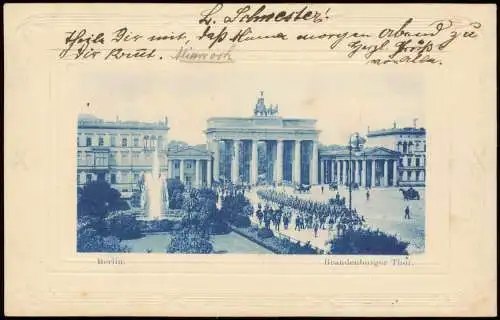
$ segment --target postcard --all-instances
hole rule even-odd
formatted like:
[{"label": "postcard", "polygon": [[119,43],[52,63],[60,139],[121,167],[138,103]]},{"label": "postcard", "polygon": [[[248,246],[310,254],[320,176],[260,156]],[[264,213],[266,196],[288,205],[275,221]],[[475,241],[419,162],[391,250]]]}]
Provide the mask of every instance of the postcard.
[{"label": "postcard", "polygon": [[289,316],[421,316],[496,315],[496,159],[495,146],[496,58],[496,7],[492,5],[377,4],[7,4],[5,8],[5,269],[6,315]]}]

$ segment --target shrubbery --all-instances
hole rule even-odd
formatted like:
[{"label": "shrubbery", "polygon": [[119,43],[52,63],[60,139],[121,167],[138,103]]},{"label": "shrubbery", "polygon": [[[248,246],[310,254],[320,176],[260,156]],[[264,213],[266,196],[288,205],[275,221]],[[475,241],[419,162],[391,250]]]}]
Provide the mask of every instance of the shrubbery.
[{"label": "shrubbery", "polygon": [[356,230],[352,229],[348,229],[340,236],[330,241],[332,247],[331,252],[333,254],[371,254],[394,255],[408,255],[407,250],[408,242],[400,241],[394,236],[386,234],[378,230],[364,229],[360,229]]},{"label": "shrubbery", "polygon": [[194,253],[201,254],[212,253],[213,249],[208,232],[206,232],[197,228],[190,228],[174,233],[174,234],[170,243],[166,250],[167,253]]},{"label": "shrubbery", "polygon": [[[81,188],[78,189],[77,217],[78,217],[77,228],[77,252],[125,252],[129,250],[128,247],[121,245],[119,237],[137,236],[137,224],[134,223],[135,217],[123,216],[115,215],[115,212],[122,210],[129,210],[129,205],[121,197],[120,193],[115,189],[111,188],[107,182],[101,181],[94,181]],[[122,233],[120,225],[126,227]],[[107,219],[108,216],[112,218]]]},{"label": "shrubbery", "polygon": [[[130,249],[120,244],[120,240],[139,238],[145,233],[156,232],[174,232],[174,237],[169,252],[195,253],[207,253],[212,251],[209,233],[229,233],[230,229],[224,221],[218,219],[218,211],[216,206],[217,194],[211,189],[206,188],[186,190],[185,186],[178,180],[170,179],[168,185],[170,204],[171,209],[183,210],[185,214],[182,220],[178,222],[167,220],[138,221],[135,213],[129,211],[129,205],[121,197],[120,193],[105,182],[93,182],[78,190],[78,210],[77,248],[79,252],[123,252]],[[249,219],[238,218],[238,225],[249,225]],[[140,200],[140,194],[136,193],[133,200],[136,206]]]},{"label": "shrubbery", "polygon": [[251,224],[250,218],[247,216],[240,215],[236,215],[232,217],[230,221],[234,226],[241,228],[249,227]]},{"label": "shrubbery", "polygon": [[105,219],[106,229],[108,234],[116,237],[121,240],[128,239],[133,239],[141,237],[142,235],[140,224],[137,219],[135,214],[128,212],[115,212],[108,215]]},{"label": "shrubbery", "polygon": [[220,221],[215,221],[210,224],[210,233],[214,235],[216,235],[227,234],[231,232],[231,228],[227,225],[227,223]]},{"label": "shrubbery", "polygon": [[262,228],[258,230],[257,235],[260,238],[267,239],[265,238],[270,238],[274,236],[273,231],[267,228]]},{"label": "shrubbery", "polygon": [[130,249],[126,246],[121,244],[119,239],[114,236],[110,236],[104,237],[98,234],[98,233],[94,228],[90,227],[82,227],[77,230],[77,252],[128,252]]},{"label": "shrubbery", "polygon": [[281,249],[281,253],[284,254],[317,254],[317,251],[311,246],[310,242],[308,242],[303,245],[299,242],[300,243],[295,243],[286,239],[279,239],[279,245]]},{"label": "shrubbery", "polygon": [[174,225],[174,222],[170,220],[164,219],[163,220],[141,221],[140,224],[141,231],[144,233],[161,232],[166,232],[171,231]]},{"label": "shrubbery", "polygon": [[183,229],[184,227],[182,223],[181,222],[177,222],[175,223],[174,223],[172,227],[172,231],[179,231]]},{"label": "shrubbery", "polygon": [[308,242],[304,244],[299,243],[295,243],[288,239],[284,238],[280,238],[276,237],[270,229],[264,228],[259,228],[255,226],[251,226],[247,228],[240,228],[234,229],[246,237],[273,252],[277,254],[318,254],[317,250],[311,246],[312,245]]}]

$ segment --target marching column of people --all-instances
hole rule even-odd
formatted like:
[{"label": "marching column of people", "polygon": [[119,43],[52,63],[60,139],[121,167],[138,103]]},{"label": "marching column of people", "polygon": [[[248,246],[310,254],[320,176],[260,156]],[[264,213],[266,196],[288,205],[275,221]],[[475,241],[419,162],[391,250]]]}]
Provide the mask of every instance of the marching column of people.
[{"label": "marching column of people", "polygon": [[255,213],[261,227],[271,228],[271,222],[275,230],[279,231],[282,222],[285,230],[288,230],[292,217],[295,217],[294,226],[294,231],[300,231],[308,229],[313,231],[316,238],[320,229],[324,230],[328,228],[331,232],[335,227],[338,235],[340,235],[348,229],[357,229],[361,227],[365,221],[363,216],[357,214],[356,210],[349,210],[346,206],[345,198],[341,198],[338,191],[335,198],[331,198],[328,202],[320,202],[304,199],[279,191],[273,189],[256,191],[259,198],[265,202],[264,207],[259,202]]}]

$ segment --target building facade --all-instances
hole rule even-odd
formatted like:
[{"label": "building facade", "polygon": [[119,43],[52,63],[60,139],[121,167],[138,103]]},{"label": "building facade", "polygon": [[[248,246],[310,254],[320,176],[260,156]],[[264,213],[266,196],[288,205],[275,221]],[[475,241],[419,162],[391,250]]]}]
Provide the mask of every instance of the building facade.
[{"label": "building facade", "polygon": [[346,185],[350,182],[355,183],[362,187],[382,187],[397,186],[399,177],[398,172],[399,153],[384,147],[364,147],[358,152],[349,152],[348,147],[341,147],[337,148],[320,148],[320,183],[334,183]]},{"label": "building facade", "polygon": [[90,115],[81,115],[78,120],[77,145],[77,187],[83,187],[87,182],[99,180],[106,181],[114,188],[121,192],[123,197],[128,198],[135,192],[139,191],[139,183],[145,173],[152,171],[154,152],[157,147],[160,167],[160,174],[172,178],[177,178],[189,185],[211,184],[211,154],[206,150],[192,147],[174,148],[168,148],[167,142],[168,126],[168,120],[150,123],[130,121],[106,121]]},{"label": "building facade", "polygon": [[367,145],[372,147],[381,146],[400,153],[397,175],[400,186],[425,186],[426,176],[426,132],[425,128],[416,128],[416,120],[413,127],[406,127],[400,128],[394,123],[393,128],[380,130],[368,131],[367,136]]}]

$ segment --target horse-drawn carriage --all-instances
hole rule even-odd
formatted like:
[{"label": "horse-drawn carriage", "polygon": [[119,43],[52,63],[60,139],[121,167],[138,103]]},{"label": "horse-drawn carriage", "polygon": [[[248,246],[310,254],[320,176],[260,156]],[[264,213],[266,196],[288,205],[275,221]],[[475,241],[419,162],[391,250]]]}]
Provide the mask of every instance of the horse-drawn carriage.
[{"label": "horse-drawn carriage", "polygon": [[407,190],[406,190],[402,188],[398,189],[402,192],[404,200],[420,200],[420,197],[419,192],[411,187]]},{"label": "horse-drawn carriage", "polygon": [[336,182],[333,182],[329,183],[329,190],[332,190],[337,191],[338,189],[338,184]]},{"label": "horse-drawn carriage", "polygon": [[302,184],[300,185],[296,185],[295,188],[295,192],[300,193],[310,193],[311,189],[311,185],[306,185]]}]

